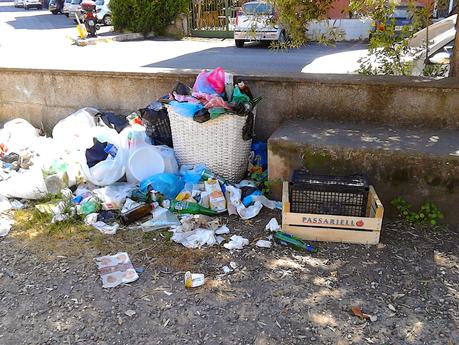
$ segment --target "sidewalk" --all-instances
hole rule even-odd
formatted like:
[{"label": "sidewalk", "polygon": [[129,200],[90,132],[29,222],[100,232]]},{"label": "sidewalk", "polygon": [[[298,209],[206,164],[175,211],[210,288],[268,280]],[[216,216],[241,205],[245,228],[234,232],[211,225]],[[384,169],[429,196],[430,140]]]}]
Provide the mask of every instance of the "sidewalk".
[{"label": "sidewalk", "polygon": [[150,34],[144,35],[140,33],[127,33],[115,32],[112,27],[101,27],[101,29],[97,31],[98,37],[92,38],[84,38],[86,39],[77,38],[74,43],[79,46],[95,45],[99,43],[122,42],[128,41],[145,40],[155,37],[155,34]]}]

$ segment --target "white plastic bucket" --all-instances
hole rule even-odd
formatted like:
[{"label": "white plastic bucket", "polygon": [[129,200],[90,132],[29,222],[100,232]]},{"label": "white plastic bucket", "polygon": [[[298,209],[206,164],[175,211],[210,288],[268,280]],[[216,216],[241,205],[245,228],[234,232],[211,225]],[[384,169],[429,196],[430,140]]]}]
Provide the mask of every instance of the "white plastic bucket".
[{"label": "white plastic bucket", "polygon": [[129,158],[127,162],[127,167],[126,172],[128,181],[135,183],[139,182],[148,177],[153,175],[165,172],[165,163],[164,159],[159,150],[158,150],[153,146],[149,145],[145,145],[139,147],[131,153]]},{"label": "white plastic bucket", "polygon": [[[81,166],[86,180],[96,185],[101,186],[111,185],[124,176],[125,172],[125,164],[127,153],[123,139],[115,130],[105,127],[95,127],[89,130],[89,134],[85,143],[85,148],[82,152],[82,162]],[[92,138],[96,138],[101,142],[106,142],[114,145],[119,149],[116,155],[113,159],[109,158],[96,164],[90,168],[88,167],[85,154],[87,149],[93,146]]]}]

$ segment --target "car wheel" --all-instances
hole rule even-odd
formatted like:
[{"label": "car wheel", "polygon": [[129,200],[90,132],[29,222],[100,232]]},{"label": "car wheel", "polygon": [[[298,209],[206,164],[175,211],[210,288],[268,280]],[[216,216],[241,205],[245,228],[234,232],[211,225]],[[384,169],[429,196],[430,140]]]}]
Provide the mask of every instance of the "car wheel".
[{"label": "car wheel", "polygon": [[243,40],[235,40],[235,44],[237,48],[243,48],[244,46],[245,41]]},{"label": "car wheel", "polygon": [[58,11],[56,10],[54,10],[50,12],[54,15],[57,15],[58,13]]},{"label": "car wheel", "polygon": [[110,15],[105,15],[103,19],[103,24],[106,26],[111,26],[112,24],[112,16]]},{"label": "car wheel", "polygon": [[281,31],[280,35],[279,33],[278,43],[281,44],[281,45],[286,43],[287,42],[287,38],[285,32],[286,31]]},{"label": "car wheel", "polygon": [[44,8],[41,6],[36,9],[41,10]]}]

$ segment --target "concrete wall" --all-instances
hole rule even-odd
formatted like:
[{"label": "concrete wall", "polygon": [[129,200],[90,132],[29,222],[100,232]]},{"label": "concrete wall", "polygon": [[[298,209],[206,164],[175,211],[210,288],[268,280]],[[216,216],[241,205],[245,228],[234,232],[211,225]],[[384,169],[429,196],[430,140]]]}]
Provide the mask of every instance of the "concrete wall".
[{"label": "concrete wall", "polygon": [[[340,121],[364,121],[370,123],[413,126],[424,126],[432,128],[459,128],[459,82],[454,80],[446,81],[432,81],[416,78],[367,77],[352,75],[325,75],[299,74],[290,76],[243,76],[244,80],[248,81],[253,93],[265,97],[258,108],[256,130],[259,138],[266,140],[284,119],[296,117],[309,118],[314,117]],[[181,71],[154,73],[129,73],[7,69],[1,68],[0,73],[0,121],[17,117],[23,117],[35,125],[50,130],[59,119],[84,106],[92,106],[105,110],[127,113],[144,106],[171,90],[178,80],[191,85],[195,78],[197,71]]]},{"label": "concrete wall", "polygon": [[369,31],[371,28],[371,19],[331,19],[317,22],[309,23],[307,35],[310,40],[317,41],[321,35],[330,36],[332,31],[334,33],[337,41],[346,41],[365,40],[369,38]]}]

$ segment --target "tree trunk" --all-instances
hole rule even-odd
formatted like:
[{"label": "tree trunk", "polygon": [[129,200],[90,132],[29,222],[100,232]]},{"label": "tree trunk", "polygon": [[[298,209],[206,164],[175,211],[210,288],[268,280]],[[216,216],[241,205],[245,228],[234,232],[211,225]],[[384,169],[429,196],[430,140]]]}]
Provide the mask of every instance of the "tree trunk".
[{"label": "tree trunk", "polygon": [[454,45],[453,54],[451,61],[450,70],[450,77],[459,77],[459,13],[458,16],[456,20],[456,32]]}]

